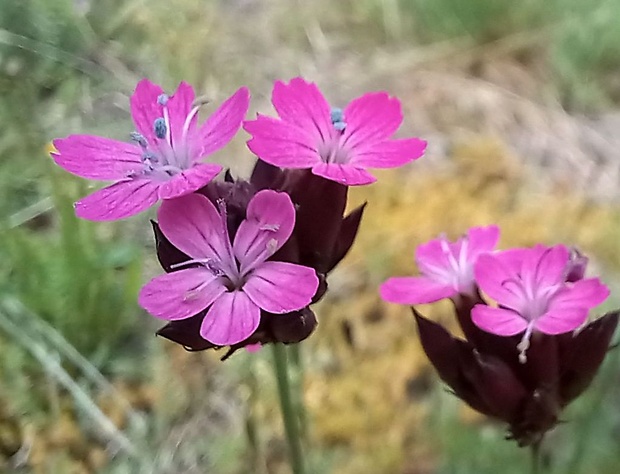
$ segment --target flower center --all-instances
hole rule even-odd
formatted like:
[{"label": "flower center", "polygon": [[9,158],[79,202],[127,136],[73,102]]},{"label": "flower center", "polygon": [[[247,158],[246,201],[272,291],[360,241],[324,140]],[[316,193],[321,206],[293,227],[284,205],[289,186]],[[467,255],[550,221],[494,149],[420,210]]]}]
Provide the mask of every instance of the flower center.
[{"label": "flower center", "polygon": [[526,352],[530,346],[530,340],[534,329],[534,325],[537,319],[545,314],[554,295],[561,289],[561,285],[555,285],[544,287],[540,287],[533,278],[531,282],[526,278],[524,279],[521,274],[517,274],[515,278],[508,279],[502,283],[503,287],[515,295],[515,296],[520,303],[518,308],[510,308],[518,313],[528,322],[526,329],[517,347],[519,351],[519,361],[523,364],[527,362]]},{"label": "flower center", "polygon": [[157,98],[157,103],[161,106],[162,116],[155,119],[151,127],[156,138],[155,143],[149,143],[145,136],[137,132],[131,132],[130,137],[142,150],[142,161],[144,165],[142,174],[154,179],[168,180],[173,176],[191,167],[196,159],[190,138],[190,129],[193,121],[204,102],[199,103],[192,108],[185,120],[179,136],[174,136],[170,124],[170,116],[168,108],[169,96],[162,94]]},{"label": "flower center", "polygon": [[320,143],[318,147],[318,152],[324,162],[336,164],[343,164],[349,161],[348,151],[342,147],[340,140],[340,136],[327,138],[327,141]]},{"label": "flower center", "polygon": [[347,125],[345,121],[344,113],[342,109],[335,107],[330,110],[330,120],[335,130],[326,136],[322,136],[317,148],[317,150],[323,162],[334,164],[344,164],[349,162],[349,151],[343,138],[343,133]]},{"label": "flower center", "polygon": [[473,267],[467,258],[468,246],[468,239],[463,236],[455,245],[460,245],[457,256],[446,240],[441,240],[441,248],[448,261],[449,265],[445,272],[444,277],[447,281],[450,284],[462,294],[473,294],[474,288]]}]

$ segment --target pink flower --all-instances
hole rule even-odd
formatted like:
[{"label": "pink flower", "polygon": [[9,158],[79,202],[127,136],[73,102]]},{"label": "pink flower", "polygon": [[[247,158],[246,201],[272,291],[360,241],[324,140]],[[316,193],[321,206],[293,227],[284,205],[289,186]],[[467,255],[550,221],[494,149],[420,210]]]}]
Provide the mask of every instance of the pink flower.
[{"label": "pink flower", "polygon": [[143,78],[138,84],[130,100],[131,112],[137,131],[131,134],[132,144],[101,137],[88,135],[72,135],[66,138],[53,141],[56,151],[51,154],[57,164],[73,174],[90,179],[115,181],[115,183],[86,197],[75,204],[76,214],[80,217],[96,221],[121,219],[138,213],[150,207],[160,199],[170,199],[190,193],[202,187],[212,180],[222,169],[221,165],[199,162],[202,158],[224,147],[238,131],[249,107],[249,90],[241,88],[214,112],[202,126],[198,126],[198,111],[201,104],[194,104],[195,96],[193,88],[185,82],[180,83],[175,93],[169,98],[160,87]]},{"label": "pink flower", "polygon": [[390,140],[391,136],[396,132],[403,120],[400,102],[395,98],[391,98],[384,92],[366,94],[352,101],[345,109],[331,108],[315,84],[306,82],[303,78],[293,78],[288,85],[280,81],[275,83],[272,95],[272,102],[280,119],[259,115],[256,120],[244,122],[244,129],[253,136],[248,142],[249,149],[267,163],[284,168],[311,169],[314,174],[346,185],[360,185],[372,183],[377,179],[368,172],[367,168],[390,168],[400,166],[422,156],[427,143],[417,138]]},{"label": "pink flower", "polygon": [[381,295],[383,299],[390,302],[409,305],[431,303],[446,298],[453,298],[459,294],[475,295],[476,289],[473,268],[476,261],[482,254],[493,251],[499,238],[499,228],[495,226],[471,228],[466,235],[453,243],[448,241],[445,237],[440,237],[418,247],[416,251],[416,263],[422,274],[420,277],[396,277],[388,279],[380,288]]},{"label": "pink flower", "polygon": [[139,297],[139,304],[157,318],[171,321],[189,318],[207,309],[199,331],[203,338],[218,346],[236,344],[248,338],[259,326],[261,309],[271,313],[280,314],[299,310],[309,304],[318,287],[318,279],[313,269],[295,264],[268,260],[290,237],[295,224],[295,209],[288,195],[265,189],[255,195],[248,205],[246,219],[241,222],[232,244],[229,235],[225,207],[218,210],[205,196],[194,194],[163,202],[158,213],[160,229],[172,244],[191,258],[176,267],[189,267],[154,278],[142,288]]},{"label": "pink flower", "polygon": [[472,320],[477,326],[486,331],[501,336],[511,336],[524,332],[519,348],[522,361],[529,344],[530,337],[535,330],[551,335],[566,333],[574,330],[586,322],[590,309],[604,301],[609,295],[609,290],[598,278],[580,279],[572,283],[566,281],[567,273],[572,267],[568,249],[560,244],[550,248],[539,245],[530,249],[514,249],[492,255],[488,254],[480,256],[475,266],[475,278],[481,289],[499,304],[497,308],[481,304],[476,305],[472,311]]}]

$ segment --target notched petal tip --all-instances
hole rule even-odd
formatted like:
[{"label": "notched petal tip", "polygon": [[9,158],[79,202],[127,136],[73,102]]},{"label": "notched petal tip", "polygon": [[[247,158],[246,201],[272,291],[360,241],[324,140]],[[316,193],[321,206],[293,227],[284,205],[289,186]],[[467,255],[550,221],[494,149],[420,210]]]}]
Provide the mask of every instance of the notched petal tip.
[{"label": "notched petal tip", "polygon": [[311,169],[312,173],[345,186],[359,186],[371,184],[377,181],[377,178],[365,169],[349,164],[323,163],[323,162],[314,165]]}]

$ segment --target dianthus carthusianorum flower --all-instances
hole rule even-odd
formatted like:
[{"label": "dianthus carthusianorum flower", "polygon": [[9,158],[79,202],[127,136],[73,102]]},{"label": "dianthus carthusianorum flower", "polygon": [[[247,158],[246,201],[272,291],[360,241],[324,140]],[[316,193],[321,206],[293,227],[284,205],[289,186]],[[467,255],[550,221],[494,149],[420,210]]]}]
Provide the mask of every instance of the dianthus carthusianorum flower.
[{"label": "dianthus carthusianorum flower", "polygon": [[183,81],[172,96],[166,95],[161,87],[143,78],[138,84],[130,100],[131,112],[136,129],[131,135],[132,144],[93,135],[71,135],[63,139],[56,139],[53,143],[56,151],[51,154],[57,164],[73,174],[90,179],[115,181],[114,183],[78,201],[75,206],[77,216],[91,220],[117,220],[134,215],[150,207],[161,199],[171,199],[193,192],[210,182],[223,168],[219,165],[199,161],[225,146],[239,130],[249,105],[249,91],[244,86],[221,105],[202,125],[198,126],[198,112],[201,104],[196,104],[194,89]]},{"label": "dianthus carthusianorum flower", "polygon": [[272,95],[272,102],[280,119],[259,115],[256,120],[244,122],[244,129],[253,136],[248,142],[249,149],[267,163],[283,168],[311,169],[313,174],[347,185],[360,185],[372,183],[377,179],[368,172],[366,168],[390,168],[400,166],[422,156],[427,143],[419,138],[391,139],[403,121],[400,102],[384,92],[368,93],[354,100],[343,109],[330,106],[315,84],[306,82],[303,78],[294,78],[288,84],[276,81]]},{"label": "dianthus carthusianorum flower", "polygon": [[[494,248],[499,236],[498,227],[471,228],[467,236],[454,243],[439,239],[419,247],[416,255],[423,277],[389,280],[382,286],[382,297],[389,301],[407,304],[429,303],[444,298],[452,298],[455,316],[463,336],[455,337],[441,325],[427,319],[413,308],[423,349],[442,380],[448,385],[453,393],[479,412],[508,423],[508,436],[522,446],[539,444],[545,434],[559,423],[562,410],[588,387],[604,359],[618,323],[620,311],[614,311],[586,324],[590,309],[602,302],[609,294],[607,287],[596,278],[584,278],[588,261],[587,257],[574,249],[571,254],[564,246],[520,248],[497,252]],[[483,294],[495,300],[498,306],[491,306],[483,299]]]},{"label": "dianthus carthusianorum flower", "polygon": [[[355,240],[363,214],[365,205],[359,206],[346,215],[347,187],[315,175],[308,170],[283,170],[258,159],[249,180],[234,177],[229,173],[225,173],[224,180],[216,179],[197,192],[208,198],[216,207],[224,202],[227,213],[229,235],[234,236],[247,215],[247,208],[255,194],[267,189],[287,193],[295,207],[295,226],[286,244],[270,259],[298,264],[315,270],[319,283],[311,302],[315,303],[323,298],[328,288],[328,275],[346,255]],[[260,323],[256,330],[246,339],[230,346],[223,359],[227,358],[239,349],[256,343],[264,345],[274,343],[292,344],[301,342],[311,335],[317,325],[317,319],[313,311],[307,306],[285,314],[275,314],[262,310]],[[198,351],[222,347],[204,339],[199,333],[206,309],[189,318],[169,321],[156,333],[192,351]],[[166,272],[178,271],[179,265],[191,258],[167,239],[157,224],[153,224],[158,260]]]},{"label": "dianthus carthusianorum flower", "polygon": [[474,264],[480,255],[493,251],[499,238],[499,228],[495,226],[471,228],[466,235],[453,242],[448,241],[444,236],[419,246],[416,250],[415,260],[422,276],[416,277],[394,277],[387,280],[380,288],[382,298],[387,301],[402,304],[418,304],[431,303],[446,298],[453,298],[459,294],[474,295],[476,290],[476,285],[474,281]]},{"label": "dianthus carthusianorum flower", "polygon": [[167,239],[190,259],[176,265],[175,271],[155,278],[143,287],[139,296],[140,305],[156,317],[170,321],[187,319],[207,309],[199,329],[201,337],[217,346],[234,345],[248,338],[260,326],[261,310],[280,315],[301,309],[310,303],[318,288],[318,279],[313,268],[279,261],[268,261],[289,239],[295,225],[295,209],[288,195],[270,190],[264,190],[257,193],[248,204],[246,217],[239,226],[232,242],[229,234],[226,209],[223,200],[219,209],[205,196],[194,194],[164,202],[158,212],[159,228]]},{"label": "dianthus carthusianorum flower", "polygon": [[552,335],[565,333],[575,330],[586,322],[590,309],[602,303],[609,295],[609,289],[597,278],[579,279],[574,282],[566,282],[568,273],[573,267],[567,247],[559,245],[550,248],[539,245],[530,249],[516,249],[480,256],[475,266],[475,277],[479,286],[484,292],[498,303],[499,307],[477,304],[472,311],[472,321],[484,331],[503,336],[509,336],[524,333],[519,346],[523,356],[528,346],[533,330]]}]

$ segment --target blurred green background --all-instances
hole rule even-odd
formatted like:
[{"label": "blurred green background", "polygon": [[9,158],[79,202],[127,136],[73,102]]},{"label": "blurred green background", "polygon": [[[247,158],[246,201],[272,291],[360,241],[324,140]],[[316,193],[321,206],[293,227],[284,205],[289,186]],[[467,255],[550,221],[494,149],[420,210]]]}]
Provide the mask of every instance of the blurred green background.
[{"label": "blurred green background", "polygon": [[[252,112],[270,113],[269,98],[273,81],[301,75],[317,83],[336,106],[370,90],[386,90],[402,99],[405,116],[401,136],[421,136],[430,142],[426,156],[403,170],[380,173],[377,185],[351,191],[352,204],[370,201],[356,247],[330,279],[331,293],[317,308],[320,328],[302,347],[303,369],[295,374],[308,411],[305,437],[311,473],[404,474],[528,472],[529,454],[503,438],[504,428],[479,417],[446,392],[425,362],[408,309],[380,302],[375,288],[389,275],[414,273],[414,246],[444,231],[454,238],[474,225],[498,222],[503,228],[502,246],[563,242],[580,246],[615,292],[605,309],[619,306],[620,234],[619,198],[620,130],[620,0],[524,0],[517,2],[498,0],[219,0],[0,0],[0,472],[23,473],[287,473],[286,454],[268,354],[238,354],[221,364],[217,354],[193,354],[153,336],[158,324],[136,307],[139,285],[158,273],[148,221],[153,211],[121,223],[97,224],[75,219],[71,204],[94,186],[56,168],[48,156],[50,140],[71,133],[90,133],[125,139],[132,129],[127,100],[139,78],[148,77],[171,91],[184,79],[217,104],[244,84],[253,92]],[[565,422],[547,437],[543,455],[552,473],[612,474],[620,471],[620,355],[614,350],[589,392],[566,411]],[[248,172],[253,162],[242,133],[219,156],[237,176]],[[421,309],[450,325],[448,306]]]}]

